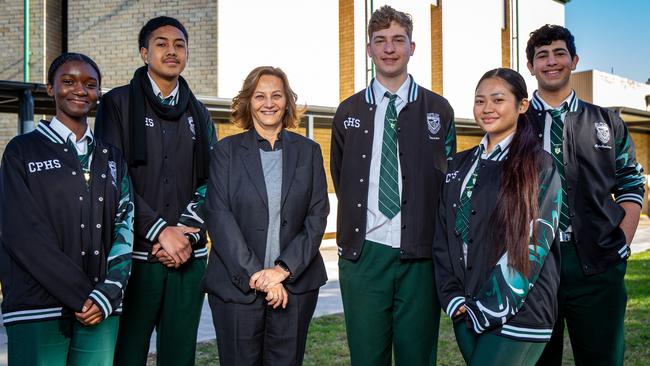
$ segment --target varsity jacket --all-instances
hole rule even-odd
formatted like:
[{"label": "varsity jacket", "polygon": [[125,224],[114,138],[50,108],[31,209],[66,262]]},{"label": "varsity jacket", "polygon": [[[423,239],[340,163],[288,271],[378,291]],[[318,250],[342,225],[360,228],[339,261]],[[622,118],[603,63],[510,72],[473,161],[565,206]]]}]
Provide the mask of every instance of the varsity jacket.
[{"label": "varsity jacket", "polygon": [[[442,307],[454,321],[465,321],[468,327],[478,334],[489,332],[504,337],[526,341],[546,341],[550,339],[557,314],[557,293],[560,277],[560,257],[558,229],[561,200],[561,181],[551,156],[542,150],[539,162],[539,217],[537,221],[537,243],[529,246],[531,270],[526,277],[508,266],[508,252],[504,253],[495,264],[490,249],[490,218],[494,215],[501,182],[501,173],[505,159],[497,160],[479,159],[480,169],[471,196],[471,211],[466,261],[463,250],[463,241],[455,229],[456,214],[459,208],[463,180],[479,157],[478,147],[457,154],[450,162],[442,192],[433,250],[437,291]],[[453,316],[463,304],[467,312],[459,318]]]},{"label": "varsity jacket", "polygon": [[132,188],[125,163],[119,150],[96,139],[90,167],[90,180],[87,186],[75,149],[43,121],[33,132],[15,137],[7,146],[2,159],[1,174],[1,217],[0,275],[3,293],[2,312],[5,325],[23,322],[40,321],[73,316],[75,312],[80,312],[85,301],[89,298],[99,307],[105,317],[120,313],[123,295],[131,269],[134,206],[132,198]]},{"label": "varsity jacket", "polygon": [[[629,247],[623,232],[619,227],[625,213],[619,204],[623,202],[633,202],[643,205],[645,179],[642,167],[635,159],[635,147],[625,124],[615,113],[607,109],[575,99],[574,105],[567,113],[564,123],[563,150],[565,176],[573,239],[584,275],[591,275],[603,272],[611,266],[626,260],[630,253]],[[543,142],[546,116],[542,103],[535,92],[528,114],[529,118],[535,122],[539,138]]]},{"label": "varsity jacket", "polygon": [[[147,141],[147,163],[143,165],[129,166],[129,172],[134,184],[136,208],[135,215],[135,238],[133,258],[140,261],[157,262],[157,258],[151,254],[152,247],[162,230],[169,225],[181,225],[201,228],[201,233],[187,235],[192,243],[194,257],[207,257],[204,205],[207,186],[205,181],[198,181],[192,165],[195,142],[193,119],[187,110],[178,121],[165,121],[158,117],[148,105],[145,109],[145,121]],[[96,134],[124,151],[130,140],[129,115],[129,84],[112,90],[103,96],[97,113]],[[216,142],[216,133],[208,111],[203,107],[199,112],[202,118],[195,123],[206,123],[211,150]]]},{"label": "varsity jacket", "polygon": [[[402,173],[401,212],[402,229],[400,255],[402,259],[431,258],[431,251],[440,185],[447,167],[447,158],[456,151],[456,143],[453,110],[446,99],[416,84],[409,74],[410,84],[407,103],[399,114],[397,124],[400,168]],[[333,120],[330,163],[332,180],[338,198],[337,241],[339,255],[346,259],[355,260],[360,257],[365,237],[367,214],[368,186],[373,139],[376,104],[372,86],[373,80],[367,88],[343,101],[338,108]]]}]

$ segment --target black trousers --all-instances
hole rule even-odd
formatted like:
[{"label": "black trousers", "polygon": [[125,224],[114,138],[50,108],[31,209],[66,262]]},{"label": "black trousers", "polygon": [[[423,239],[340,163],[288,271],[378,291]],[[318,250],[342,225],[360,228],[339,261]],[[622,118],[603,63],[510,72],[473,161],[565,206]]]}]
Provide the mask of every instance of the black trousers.
[{"label": "black trousers", "polygon": [[213,295],[208,297],[216,333],[220,364],[224,366],[273,365],[301,365],[303,360],[309,324],[316,306],[319,289],[302,294],[289,294],[287,309],[268,307],[264,292],[259,294],[253,303],[247,304],[228,303]]}]

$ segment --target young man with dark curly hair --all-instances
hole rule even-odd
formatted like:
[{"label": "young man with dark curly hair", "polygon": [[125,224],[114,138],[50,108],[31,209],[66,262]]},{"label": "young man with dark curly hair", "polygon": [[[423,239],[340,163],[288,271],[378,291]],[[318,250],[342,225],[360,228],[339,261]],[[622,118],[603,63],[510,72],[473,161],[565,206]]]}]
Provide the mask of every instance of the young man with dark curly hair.
[{"label": "young man with dark curly hair", "polygon": [[614,112],[579,99],[570,84],[570,77],[579,60],[573,36],[567,28],[555,25],[546,25],[531,33],[526,50],[529,70],[538,80],[538,90],[534,93],[528,115],[537,124],[538,134],[545,150],[553,156],[561,176],[562,186],[562,204],[559,222],[562,262],[558,295],[559,314],[552,336],[538,364],[543,365],[560,365],[562,361],[563,335],[566,320],[576,365],[623,365],[624,347],[624,318],[627,299],[624,278],[632,240],[637,227],[643,201],[645,181],[642,168],[635,159],[635,147],[625,123]]}]

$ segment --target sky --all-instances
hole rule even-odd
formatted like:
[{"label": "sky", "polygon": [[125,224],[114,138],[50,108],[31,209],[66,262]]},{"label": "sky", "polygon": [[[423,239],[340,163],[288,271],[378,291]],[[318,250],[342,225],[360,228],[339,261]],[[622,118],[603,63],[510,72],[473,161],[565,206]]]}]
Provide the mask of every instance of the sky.
[{"label": "sky", "polygon": [[572,0],[565,6],[565,24],[575,37],[577,52],[580,58],[576,71],[595,69],[606,72],[618,75],[641,82],[646,82],[650,77],[650,22],[648,18],[650,11],[650,1],[646,0]]}]

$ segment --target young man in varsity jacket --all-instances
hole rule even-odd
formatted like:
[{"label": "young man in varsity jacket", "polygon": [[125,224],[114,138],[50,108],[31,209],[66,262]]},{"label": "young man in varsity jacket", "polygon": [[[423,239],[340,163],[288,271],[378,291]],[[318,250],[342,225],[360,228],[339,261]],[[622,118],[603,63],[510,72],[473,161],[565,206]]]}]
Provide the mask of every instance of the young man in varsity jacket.
[{"label": "young man in varsity jacket", "polygon": [[412,39],[412,22],[410,16],[386,5],[373,13],[369,23],[367,53],[372,58],[377,74],[367,88],[342,102],[334,116],[331,149],[331,172],[338,200],[337,237],[340,279],[352,365],[391,365],[393,345],[396,364],[423,365],[435,363],[440,309],[434,289],[432,255],[433,233],[440,187],[449,156],[455,152],[455,133],[452,108],[445,99],[418,85],[407,72],[407,64],[415,49]]},{"label": "young man in varsity jacket", "polygon": [[193,365],[197,332],[203,300],[199,284],[205,269],[207,253],[203,211],[210,152],[216,140],[216,134],[207,109],[194,97],[187,83],[180,75],[186,64],[188,52],[188,33],[177,19],[160,17],[150,20],[141,30],[139,36],[140,56],[146,65],[136,70],[130,84],[112,90],[103,97],[98,114],[96,129],[98,135],[121,148],[128,163],[136,194],[135,233],[133,273],[127,290],[117,343],[115,363],[121,365],[142,365],[146,362],[151,334],[155,326],[157,334],[158,365]]},{"label": "young man in varsity jacket", "polygon": [[644,195],[644,177],[642,167],[636,162],[634,144],[624,122],[613,111],[579,100],[569,84],[570,76],[578,61],[574,38],[566,28],[554,25],[545,25],[532,33],[526,49],[529,70],[538,80],[538,89],[532,98],[529,116],[536,123],[540,140],[545,150],[553,156],[561,176],[563,201],[559,222],[562,260],[560,288],[558,294],[559,312],[552,338],[538,364],[545,365],[561,365],[564,325],[566,319],[576,365],[622,365],[624,352],[624,317],[627,297],[624,281],[626,261],[630,254],[630,246],[638,223]]}]

